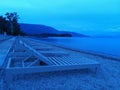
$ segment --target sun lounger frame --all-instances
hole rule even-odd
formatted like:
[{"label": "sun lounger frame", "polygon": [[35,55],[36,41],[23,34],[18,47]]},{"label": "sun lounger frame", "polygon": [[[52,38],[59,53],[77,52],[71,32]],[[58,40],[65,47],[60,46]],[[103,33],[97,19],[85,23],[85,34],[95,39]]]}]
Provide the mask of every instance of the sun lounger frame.
[{"label": "sun lounger frame", "polygon": [[[44,72],[59,71],[66,70],[81,69],[90,69],[94,71],[95,72],[99,69],[100,65],[99,63],[95,61],[94,63],[94,61],[91,63],[82,64],[73,62],[71,61],[67,62],[69,61],[61,61],[66,58],[65,57],[61,58],[62,60],[57,59],[56,57],[48,58],[47,58],[38,52],[36,51],[38,50],[36,50],[24,42],[25,41],[20,40],[20,44],[22,44],[37,57],[36,61],[32,62],[31,65],[27,66],[29,67],[24,67],[24,64],[23,67],[10,67],[10,65],[12,62],[12,58],[9,58],[7,66],[5,70],[5,75],[7,83],[11,83],[13,79],[13,77],[19,74],[26,74],[37,73]],[[37,60],[41,60],[47,64],[49,65],[39,66],[32,66]]]}]

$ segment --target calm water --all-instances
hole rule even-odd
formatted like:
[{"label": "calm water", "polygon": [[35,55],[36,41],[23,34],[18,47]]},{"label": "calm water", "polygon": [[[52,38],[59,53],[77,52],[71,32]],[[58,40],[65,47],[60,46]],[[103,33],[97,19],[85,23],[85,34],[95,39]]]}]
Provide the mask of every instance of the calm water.
[{"label": "calm water", "polygon": [[120,38],[49,38],[47,39],[43,39],[43,40],[55,43],[56,44],[57,44],[67,47],[74,48],[74,49],[87,51],[95,53],[107,55],[115,57],[120,58]]}]

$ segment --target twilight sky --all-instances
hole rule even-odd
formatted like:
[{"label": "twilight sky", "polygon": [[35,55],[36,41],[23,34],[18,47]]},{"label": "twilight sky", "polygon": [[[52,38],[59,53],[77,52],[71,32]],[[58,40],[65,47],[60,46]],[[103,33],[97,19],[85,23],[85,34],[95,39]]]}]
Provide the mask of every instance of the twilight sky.
[{"label": "twilight sky", "polygon": [[7,12],[16,12],[19,14],[20,18],[19,22],[23,23],[42,24],[55,27],[56,29],[63,30],[75,31],[76,32],[91,34],[95,34],[112,33],[120,33],[120,0],[0,0],[0,15],[4,15]]}]

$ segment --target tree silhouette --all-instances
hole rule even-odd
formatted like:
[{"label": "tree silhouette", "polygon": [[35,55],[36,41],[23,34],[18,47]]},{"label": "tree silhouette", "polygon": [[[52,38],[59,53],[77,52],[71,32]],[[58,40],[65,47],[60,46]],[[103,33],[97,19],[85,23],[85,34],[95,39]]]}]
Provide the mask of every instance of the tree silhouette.
[{"label": "tree silhouette", "polygon": [[[19,33],[20,30],[18,23],[19,16],[18,16],[16,12],[10,13],[6,12],[8,13],[5,14],[8,21],[9,21],[11,34],[14,35],[15,33],[15,35]],[[18,32],[17,30],[18,28]],[[16,33],[17,31],[18,33]]]},{"label": "tree silhouette", "polygon": [[26,34],[22,32],[20,26],[18,22],[19,17],[16,12],[12,12],[14,13],[6,13],[5,16],[6,17],[0,16],[0,34],[2,34],[6,32],[8,35],[24,35]]},{"label": "tree silhouette", "polygon": [[1,16],[0,17],[0,32],[1,34],[8,31],[6,31],[7,29],[6,30],[7,27],[6,26],[7,22],[5,17]]},{"label": "tree silhouette", "polygon": [[0,33],[3,33],[3,16],[0,16]]}]

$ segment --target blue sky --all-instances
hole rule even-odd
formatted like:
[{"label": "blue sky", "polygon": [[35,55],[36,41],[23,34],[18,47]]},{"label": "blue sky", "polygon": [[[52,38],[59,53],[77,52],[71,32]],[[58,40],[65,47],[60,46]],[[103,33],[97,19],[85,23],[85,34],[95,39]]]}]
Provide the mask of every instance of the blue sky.
[{"label": "blue sky", "polygon": [[21,19],[18,21],[23,23],[42,24],[52,26],[56,28],[56,29],[63,30],[75,31],[76,32],[92,34],[99,34],[111,32],[117,33],[120,32],[120,0],[0,0],[0,14],[2,15],[7,12],[18,12],[18,15],[19,13]]}]

